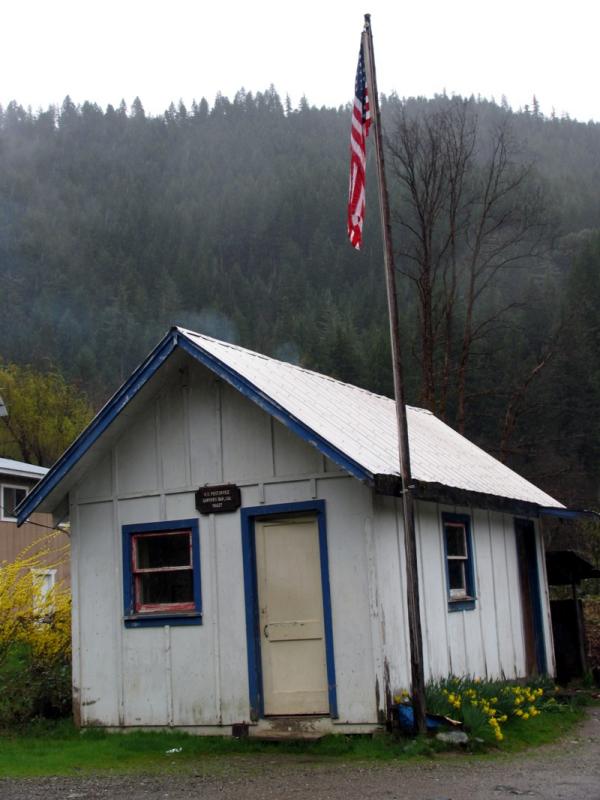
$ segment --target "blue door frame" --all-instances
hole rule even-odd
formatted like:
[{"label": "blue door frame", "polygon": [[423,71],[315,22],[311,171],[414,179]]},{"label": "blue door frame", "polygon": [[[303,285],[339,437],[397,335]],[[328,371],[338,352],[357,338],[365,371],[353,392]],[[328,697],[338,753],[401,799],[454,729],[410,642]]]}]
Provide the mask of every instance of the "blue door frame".
[{"label": "blue door frame", "polygon": [[318,525],[324,624],[329,706],[331,718],[338,718],[333,643],[333,634],[328,559],[325,500],[310,501],[241,508],[242,540],[246,619],[248,672],[251,720],[255,721],[264,716],[264,701],[262,679],[256,562],[255,533],[255,521],[266,517],[305,514],[310,514],[316,517]]}]

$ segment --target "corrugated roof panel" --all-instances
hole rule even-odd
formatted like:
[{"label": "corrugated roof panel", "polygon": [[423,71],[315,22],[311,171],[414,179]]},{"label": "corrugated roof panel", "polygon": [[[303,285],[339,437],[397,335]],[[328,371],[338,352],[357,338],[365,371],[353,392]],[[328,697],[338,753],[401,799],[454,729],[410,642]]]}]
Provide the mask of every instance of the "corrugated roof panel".
[{"label": "corrugated roof panel", "polygon": [[[394,401],[332,378],[184,329],[179,329],[191,342],[222,362],[305,425],[372,474],[399,475],[399,469]],[[419,482],[439,483],[449,487],[560,508],[561,504],[468,440],[426,410],[407,406],[412,475]]]}]

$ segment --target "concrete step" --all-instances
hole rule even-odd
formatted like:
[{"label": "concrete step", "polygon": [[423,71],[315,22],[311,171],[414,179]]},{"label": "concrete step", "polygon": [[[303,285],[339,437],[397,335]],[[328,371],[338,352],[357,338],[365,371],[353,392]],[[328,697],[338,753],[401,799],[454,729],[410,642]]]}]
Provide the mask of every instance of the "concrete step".
[{"label": "concrete step", "polygon": [[249,731],[250,737],[266,741],[289,740],[317,740],[331,733],[333,729],[331,718],[327,716],[310,716],[282,717],[263,718],[255,725],[250,726]]}]

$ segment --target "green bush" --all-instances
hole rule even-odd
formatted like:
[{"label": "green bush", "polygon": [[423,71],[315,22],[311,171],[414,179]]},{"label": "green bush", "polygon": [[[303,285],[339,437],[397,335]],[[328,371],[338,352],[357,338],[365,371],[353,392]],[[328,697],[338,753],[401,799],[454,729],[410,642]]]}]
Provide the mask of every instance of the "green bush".
[{"label": "green bush", "polygon": [[23,725],[35,718],[57,719],[70,716],[72,710],[71,693],[71,677],[70,654],[61,659],[56,659],[50,662],[41,662],[35,658],[30,648],[19,643],[12,648],[0,670],[0,729]]}]

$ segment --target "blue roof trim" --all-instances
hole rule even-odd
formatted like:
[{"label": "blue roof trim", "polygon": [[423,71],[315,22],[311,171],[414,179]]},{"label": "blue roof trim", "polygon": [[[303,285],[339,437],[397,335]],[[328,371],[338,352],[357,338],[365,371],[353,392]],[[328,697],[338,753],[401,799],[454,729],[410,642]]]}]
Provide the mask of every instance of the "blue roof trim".
[{"label": "blue roof trim", "polygon": [[317,447],[322,453],[359,480],[372,484],[373,475],[332,445],[226,364],[204,350],[176,328],[172,328],[145,360],[105,405],[92,421],[18,507],[17,524],[22,525],[27,519],[99,438],[129,402],[158,370],[175,349],[179,347],[235,388],[281,422],[305,441]]},{"label": "blue roof trim", "polygon": [[98,439],[123,409],[156,372],[171,354],[177,345],[177,330],[172,329],[133,373],[130,377],[104,406],[88,426],[58,460],[44,477],[27,496],[18,508],[17,525],[22,525],[38,506],[68,473],[87,451]]},{"label": "blue roof trim", "polygon": [[597,511],[586,509],[574,509],[550,507],[540,507],[539,512],[540,516],[551,516],[566,519],[577,519],[583,517],[600,517],[600,513]]},{"label": "blue roof trim", "polygon": [[374,476],[361,465],[336,448],[263,392],[234,370],[216,357],[204,350],[182,333],[178,345],[204,365],[235,388],[243,395],[252,400],[264,410],[274,417],[304,440],[318,448],[321,452],[359,480],[372,483]]}]

